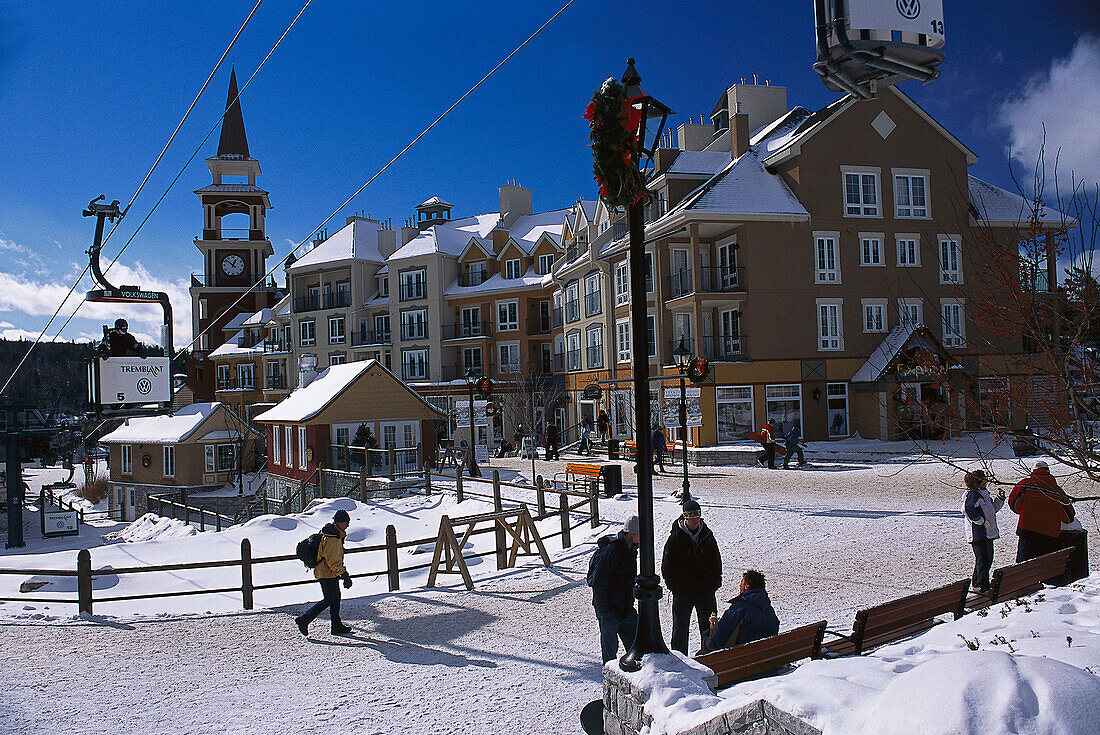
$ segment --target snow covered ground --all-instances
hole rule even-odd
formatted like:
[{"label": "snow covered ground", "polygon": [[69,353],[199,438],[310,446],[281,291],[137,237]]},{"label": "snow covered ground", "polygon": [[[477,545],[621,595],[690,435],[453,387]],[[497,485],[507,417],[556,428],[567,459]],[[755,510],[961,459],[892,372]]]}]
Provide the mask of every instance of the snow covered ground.
[{"label": "snow covered ground", "polygon": [[[74,618],[72,606],[3,605],[0,611],[0,683],[9,694],[0,706],[4,732],[223,732],[229,729],[260,732],[317,731],[368,733],[494,733],[498,732],[577,733],[579,708],[600,695],[599,643],[584,574],[593,539],[610,528],[576,530],[571,550],[551,542],[552,569],[528,561],[515,570],[497,571],[491,557],[471,567],[477,589],[467,593],[456,578],[443,578],[444,589],[426,590],[418,573],[403,575],[401,593],[386,593],[384,578],[361,577],[345,597],[344,618],[357,631],[352,638],[331,638],[320,620],[308,641],[299,636],[290,618],[318,594],[314,584],[257,593],[257,612],[241,613],[239,595],[207,595],[134,603],[97,604],[93,619]],[[692,469],[691,482],[722,549],[726,572],[720,601],[734,596],[741,569],[752,567],[763,571],[784,629],[825,617],[834,628],[849,627],[855,609],[968,576],[973,559],[962,533],[959,472],[927,458],[866,451],[861,445],[846,453],[810,452],[818,467],[778,472],[746,467]],[[399,538],[434,535],[440,514],[473,512],[482,502],[471,499],[456,509],[453,495],[362,504],[334,500],[311,515],[286,518],[265,517],[227,531],[159,541],[90,545],[94,567],[234,557],[244,536],[251,538],[255,555],[286,553],[337,507],[348,507],[353,517],[349,546],[379,543],[386,523],[397,525]],[[104,596],[151,583],[165,589],[229,586],[216,575],[240,572],[233,568],[200,574],[118,575]],[[76,553],[31,545],[21,554],[0,555],[0,567],[73,567]],[[679,506],[668,496],[682,481],[673,468],[656,479],[658,553]],[[624,467],[625,498],[601,501],[601,515],[613,524],[636,510],[631,471]],[[994,565],[1009,564],[1015,554],[1014,516],[1004,509]],[[1093,569],[1099,562],[1096,504],[1082,504],[1077,510],[1091,538]],[[1100,628],[1095,603],[1077,605],[1081,643]],[[306,577],[300,563],[269,564],[265,579]],[[506,474],[531,472],[527,460],[493,460]],[[879,660],[866,673],[887,692],[886,664]],[[1006,479],[1019,475],[1017,462],[998,459],[993,468]],[[360,553],[349,558],[351,571],[380,567]],[[551,476],[565,464],[538,462],[537,472]],[[21,580],[3,576],[3,597]],[[1089,484],[1070,481],[1066,490],[1083,494]],[[667,636],[670,602],[659,603]],[[930,667],[934,645],[922,643]],[[975,721],[973,732],[997,733]],[[994,610],[983,622],[1002,622]]]}]

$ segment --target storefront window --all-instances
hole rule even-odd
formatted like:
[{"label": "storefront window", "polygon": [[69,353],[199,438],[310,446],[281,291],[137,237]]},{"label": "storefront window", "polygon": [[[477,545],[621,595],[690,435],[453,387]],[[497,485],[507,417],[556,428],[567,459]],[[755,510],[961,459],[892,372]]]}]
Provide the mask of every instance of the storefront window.
[{"label": "storefront window", "polygon": [[789,430],[792,425],[798,425],[801,431],[802,427],[801,404],[801,387],[798,383],[788,385],[767,385],[765,391],[767,418],[772,419],[773,433],[777,436],[782,436]]},{"label": "storefront window", "polygon": [[845,437],[850,434],[849,429],[847,383],[828,383],[827,388],[827,404],[829,428],[828,432],[829,438]]},{"label": "storefront window", "polygon": [[751,386],[735,386],[733,387],[717,387],[716,392],[718,431],[718,443],[730,443],[745,439],[747,433],[753,431],[753,402]]}]

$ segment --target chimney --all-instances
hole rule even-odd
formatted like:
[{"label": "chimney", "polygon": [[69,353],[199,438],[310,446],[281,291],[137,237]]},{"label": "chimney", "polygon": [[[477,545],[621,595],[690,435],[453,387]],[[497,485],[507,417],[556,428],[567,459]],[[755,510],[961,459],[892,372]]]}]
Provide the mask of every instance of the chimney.
[{"label": "chimney", "polygon": [[680,150],[695,151],[704,151],[714,139],[716,130],[714,124],[695,124],[683,123],[677,129],[677,137]]},{"label": "chimney", "polygon": [[731,145],[731,158],[736,159],[749,150],[749,128],[748,115],[744,113],[735,113],[731,119],[731,127],[729,132]]},{"label": "chimney", "polygon": [[533,211],[532,191],[518,185],[513,179],[508,183],[499,187],[499,211],[503,219],[503,225],[506,230],[520,217],[532,215]]},{"label": "chimney", "polygon": [[377,243],[379,252],[385,259],[394,253],[397,247],[397,232],[392,229],[383,229],[378,232],[378,239]]},{"label": "chimney", "polygon": [[316,364],[316,355],[309,353],[304,353],[299,359],[299,375],[298,388],[303,388],[308,386],[317,377]]}]

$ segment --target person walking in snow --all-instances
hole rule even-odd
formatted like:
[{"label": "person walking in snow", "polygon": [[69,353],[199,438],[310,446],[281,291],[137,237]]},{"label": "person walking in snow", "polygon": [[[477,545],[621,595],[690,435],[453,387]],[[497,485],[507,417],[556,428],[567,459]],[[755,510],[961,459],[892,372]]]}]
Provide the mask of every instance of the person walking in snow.
[{"label": "person walking in snow", "polygon": [[325,525],[320,532],[321,537],[317,555],[318,563],[314,570],[314,575],[319,581],[323,596],[321,601],[317,602],[303,615],[295,618],[295,622],[302,635],[308,636],[308,626],[314,620],[328,607],[331,624],[332,635],[345,635],[351,632],[351,628],[343,624],[340,618],[340,609],[341,597],[340,584],[342,580],[344,588],[351,588],[352,580],[344,564],[344,550],[343,543],[351,520],[347,511],[339,510],[334,515],[333,522]]},{"label": "person walking in snow", "polygon": [[761,439],[764,446],[764,453],[761,462],[767,464],[768,469],[776,469],[774,462],[776,450],[776,443],[772,420],[769,418],[761,430]]},{"label": "person walking in snow", "polygon": [[796,451],[798,455],[798,466],[803,466],[806,464],[800,430],[798,423],[792,423],[791,428],[784,434],[785,442],[786,455],[784,459],[783,468],[788,470],[790,461]]},{"label": "person walking in snow", "polygon": [[971,581],[971,589],[982,594],[988,593],[990,585],[989,573],[992,565],[994,549],[994,539],[999,538],[999,531],[995,515],[1002,507],[1005,501],[1005,493],[1003,489],[999,490],[997,497],[991,498],[987,485],[988,481],[986,474],[981,469],[965,474],[964,480],[967,490],[964,500],[963,509],[965,515],[966,537],[974,552],[975,563]]},{"label": "person walking in snow", "polygon": [[653,471],[657,473],[657,465],[662,473],[666,470],[663,463],[664,455],[667,450],[667,445],[664,433],[660,427],[655,427],[651,439],[651,447],[653,466]]},{"label": "person walking in snow", "polygon": [[1019,538],[1016,562],[1020,563],[1059,550],[1060,546],[1058,542],[1062,523],[1068,523],[1074,519],[1075,512],[1071,501],[1050,473],[1048,464],[1040,459],[1031,475],[1015,486],[1008,498],[1008,505],[1013,512],[1020,515],[1016,533]]},{"label": "person walking in snow", "polygon": [[640,520],[635,514],[627,519],[622,530],[616,535],[602,537],[591,561],[588,576],[588,584],[592,587],[593,605],[599,625],[601,650],[603,663],[613,660],[617,656],[619,639],[627,651],[633,642],[637,631],[638,614],[634,606],[633,588],[637,574],[637,551],[640,541]]},{"label": "person walking in snow", "polygon": [[582,420],[581,425],[581,435],[579,451],[583,453],[587,456],[591,453],[591,437],[593,426],[593,422],[590,415],[586,415]]},{"label": "person walking in snow", "polygon": [[597,424],[598,434],[601,441],[606,441],[609,435],[609,428],[610,424],[609,417],[605,409],[600,409],[597,419]]},{"label": "person walking in snow", "polygon": [[672,648],[686,655],[688,651],[690,622],[693,611],[697,614],[701,645],[708,637],[710,616],[717,613],[716,594],[722,582],[721,555],[713,533],[703,520],[699,503],[692,499],[684,503],[681,517],[673,522],[663,553],[661,571],[666,584],[672,595]]},{"label": "person walking in snow", "polygon": [[545,459],[548,461],[560,459],[559,449],[560,441],[560,429],[555,421],[548,427],[546,435],[546,444]]},{"label": "person walking in snow", "polygon": [[740,595],[730,600],[731,606],[724,614],[704,647],[704,651],[712,651],[734,646],[769,637],[778,634],[780,624],[765,588],[765,576],[759,572],[754,570],[747,570],[743,575],[740,585]]}]

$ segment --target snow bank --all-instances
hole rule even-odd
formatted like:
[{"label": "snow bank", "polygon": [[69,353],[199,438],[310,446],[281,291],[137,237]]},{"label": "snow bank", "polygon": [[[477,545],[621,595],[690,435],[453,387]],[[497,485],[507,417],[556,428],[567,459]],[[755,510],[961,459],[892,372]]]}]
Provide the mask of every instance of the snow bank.
[{"label": "snow bank", "polygon": [[183,538],[198,535],[198,530],[194,527],[176,519],[162,517],[152,513],[147,513],[128,525],[120,531],[104,535],[104,541],[119,541],[132,543],[159,540],[165,540]]}]

